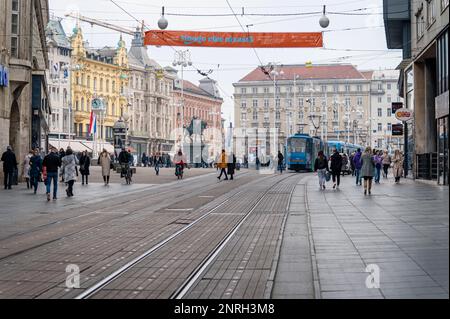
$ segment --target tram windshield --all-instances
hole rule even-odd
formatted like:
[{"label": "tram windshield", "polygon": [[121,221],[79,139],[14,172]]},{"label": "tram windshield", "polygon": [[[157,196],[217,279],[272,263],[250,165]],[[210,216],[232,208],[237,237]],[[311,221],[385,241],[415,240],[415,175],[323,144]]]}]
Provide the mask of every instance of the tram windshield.
[{"label": "tram windshield", "polygon": [[292,153],[305,153],[306,151],[306,140],[302,139],[291,139],[289,143],[289,152]]}]

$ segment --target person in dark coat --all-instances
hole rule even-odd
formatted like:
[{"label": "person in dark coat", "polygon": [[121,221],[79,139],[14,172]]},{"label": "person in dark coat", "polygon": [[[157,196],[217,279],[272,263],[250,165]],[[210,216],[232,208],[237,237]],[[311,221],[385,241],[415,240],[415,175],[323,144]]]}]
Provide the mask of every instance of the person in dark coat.
[{"label": "person in dark coat", "polygon": [[30,169],[29,173],[31,186],[34,191],[34,195],[35,194],[37,193],[38,185],[41,173],[42,173],[42,164],[43,162],[38,150],[34,150],[33,155],[30,159]]},{"label": "person in dark coat", "polygon": [[43,165],[46,169],[47,176],[46,181],[46,185],[47,189],[46,190],[47,200],[50,201],[50,194],[52,179],[53,181],[53,200],[57,200],[58,180],[58,171],[61,166],[61,160],[57,152],[57,148],[52,148],[50,153],[44,158]]},{"label": "person in dark coat", "polygon": [[236,167],[236,158],[234,154],[232,154],[228,164],[227,165],[228,171],[228,175],[230,175],[230,180],[233,180],[234,178],[235,171]]},{"label": "person in dark coat", "polygon": [[342,164],[343,160],[342,157],[337,150],[338,149],[334,149],[333,155],[331,155],[330,160],[331,164],[330,166],[332,175],[332,179],[334,184],[333,189],[338,188],[339,188],[340,182],[340,177],[342,169]]},{"label": "person in dark coat", "polygon": [[282,153],[281,152],[280,150],[278,153],[278,169],[282,175],[283,169],[284,157]]},{"label": "person in dark coat", "polygon": [[86,182],[86,185],[88,185],[88,177],[90,174],[90,168],[91,162],[90,158],[87,153],[87,151],[84,151],[81,156],[79,162],[80,168],[80,172],[82,176],[82,184],[83,186]]},{"label": "person in dark coat", "polygon": [[6,152],[2,153],[1,161],[3,161],[4,181],[4,188],[7,189],[12,189],[12,183],[14,171],[17,170],[17,165],[18,165],[16,157],[12,150],[11,146],[8,146]]},{"label": "person in dark coat", "polygon": [[318,174],[320,189],[326,189],[326,174],[329,172],[328,161],[323,151],[318,151],[318,156],[315,161],[314,167],[314,171],[318,173]]}]

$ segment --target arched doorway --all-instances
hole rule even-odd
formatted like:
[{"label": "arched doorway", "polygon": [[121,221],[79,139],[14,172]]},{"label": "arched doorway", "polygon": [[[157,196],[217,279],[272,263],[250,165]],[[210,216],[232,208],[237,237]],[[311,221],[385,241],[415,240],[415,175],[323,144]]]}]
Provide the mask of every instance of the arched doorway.
[{"label": "arched doorway", "polygon": [[9,138],[9,143],[13,149],[13,150],[16,154],[17,157],[19,155],[20,149],[20,115],[19,106],[16,100],[14,100],[11,109],[10,117]]}]

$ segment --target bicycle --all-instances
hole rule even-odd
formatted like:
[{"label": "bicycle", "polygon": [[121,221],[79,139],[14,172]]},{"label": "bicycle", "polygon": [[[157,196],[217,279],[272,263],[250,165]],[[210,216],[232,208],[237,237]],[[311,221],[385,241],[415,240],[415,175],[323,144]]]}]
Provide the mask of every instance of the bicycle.
[{"label": "bicycle", "polygon": [[184,171],[183,165],[179,164],[176,165],[175,175],[176,175],[178,179],[183,179],[183,175]]},{"label": "bicycle", "polygon": [[120,177],[124,177],[127,185],[130,185],[132,182],[132,173],[131,168],[129,164],[123,164],[121,165],[122,171],[122,176]]}]

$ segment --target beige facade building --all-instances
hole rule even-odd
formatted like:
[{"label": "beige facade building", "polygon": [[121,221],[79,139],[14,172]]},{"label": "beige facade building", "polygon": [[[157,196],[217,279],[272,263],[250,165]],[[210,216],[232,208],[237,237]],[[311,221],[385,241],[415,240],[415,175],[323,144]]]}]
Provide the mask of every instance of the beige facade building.
[{"label": "beige facade building", "polygon": [[[48,96],[45,74],[48,68],[48,63],[45,32],[49,17],[48,0],[8,0],[0,2],[0,72],[2,80],[0,82],[0,146],[2,150],[8,145],[12,146],[18,159],[22,160],[32,147],[40,147],[45,153],[48,145],[48,116],[51,112]],[[23,168],[19,167],[19,175]]]},{"label": "beige facade building", "polygon": [[143,45],[142,33],[137,30],[128,54],[130,73],[130,78],[128,90],[129,120],[128,119],[130,145],[140,161],[143,153],[150,155],[158,153],[166,153],[171,152],[174,144],[172,133],[175,126],[175,107],[171,101],[175,76],[170,68],[166,69],[149,57],[147,47]]},{"label": "beige facade building", "polygon": [[339,140],[351,143],[362,144],[368,143],[369,130],[366,123],[370,116],[370,81],[352,65],[346,64],[318,65],[310,67],[303,65],[285,65],[274,68],[273,72],[264,73],[259,67],[235,84],[235,127],[246,130],[258,128],[258,133],[272,129],[278,129],[279,147],[283,146],[287,136],[300,132],[321,137],[325,140]]}]

